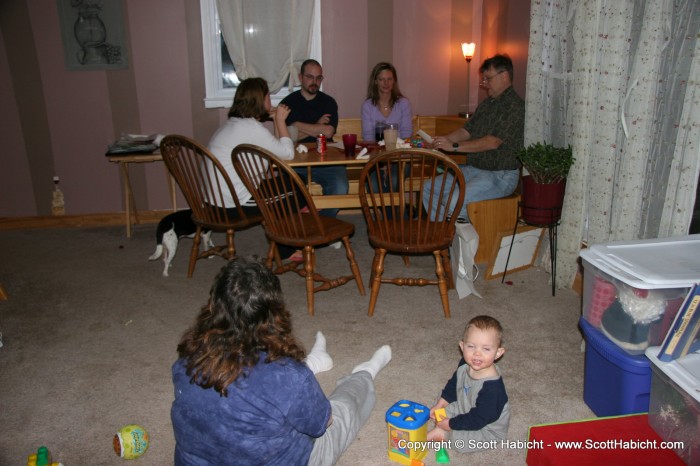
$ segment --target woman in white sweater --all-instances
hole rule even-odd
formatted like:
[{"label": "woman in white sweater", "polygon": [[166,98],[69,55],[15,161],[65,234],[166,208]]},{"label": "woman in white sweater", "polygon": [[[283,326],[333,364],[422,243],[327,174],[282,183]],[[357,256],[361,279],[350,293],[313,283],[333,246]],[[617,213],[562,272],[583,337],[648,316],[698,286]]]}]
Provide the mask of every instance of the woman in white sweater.
[{"label": "woman in white sweater", "polygon": [[[283,160],[290,160],[294,158],[295,147],[290,137],[285,121],[290,109],[285,105],[272,108],[267,82],[261,78],[250,78],[241,81],[237,88],[233,103],[228,113],[228,120],[221,125],[214,134],[209,142],[208,147],[210,151],[222,164],[231,180],[240,203],[244,206],[248,205],[255,206],[254,201],[235,171],[231,157],[232,150],[237,146],[244,143],[257,145],[267,150]],[[261,123],[271,117],[274,119],[275,136]],[[225,207],[229,208],[235,206],[232,196],[225,195]]]},{"label": "woman in white sweater", "polygon": [[[260,146],[283,160],[290,160],[294,158],[295,150],[294,144],[290,137],[285,121],[291,109],[281,103],[277,108],[272,107],[267,82],[261,78],[248,78],[239,83],[231,108],[228,113],[228,120],[221,125],[214,134],[208,144],[209,150],[221,163],[230,178],[241,206],[246,213],[259,214],[260,212],[252,197],[234,169],[231,154],[234,147],[244,143]],[[293,260],[303,260],[302,256],[292,248],[282,245],[277,246],[282,259],[289,257]],[[224,192],[224,207],[229,208],[235,207],[233,196]],[[274,136],[262,122],[270,118],[274,120]]]}]

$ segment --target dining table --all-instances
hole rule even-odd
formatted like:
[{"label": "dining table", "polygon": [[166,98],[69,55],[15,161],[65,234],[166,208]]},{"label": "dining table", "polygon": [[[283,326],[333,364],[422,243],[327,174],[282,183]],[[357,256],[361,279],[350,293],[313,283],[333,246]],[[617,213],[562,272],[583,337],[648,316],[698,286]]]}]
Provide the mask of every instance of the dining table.
[{"label": "dining table", "polygon": [[[352,209],[361,209],[358,186],[359,172],[367,162],[385,151],[385,146],[373,142],[358,142],[354,156],[345,156],[342,142],[331,143],[327,144],[326,152],[320,154],[316,148],[316,143],[304,143],[299,145],[306,147],[306,151],[296,151],[293,159],[284,162],[291,167],[306,167],[307,186],[315,205],[319,209],[331,208]],[[335,166],[344,165],[351,172],[356,172],[357,176],[349,176],[349,189],[348,194],[340,195],[323,195],[320,191],[320,186],[313,185],[312,168],[326,166]],[[466,161],[466,153],[445,153],[451,156],[459,163]],[[358,158],[365,151],[367,156]]]},{"label": "dining table", "polygon": [[[315,205],[318,209],[331,208],[361,208],[357,187],[357,180],[350,180],[349,193],[342,195],[324,195],[313,185],[312,168],[316,167],[344,165],[350,170],[359,172],[369,160],[384,151],[384,147],[374,143],[358,143],[354,156],[346,156],[341,142],[339,143],[328,143],[325,153],[321,153],[316,150],[316,143],[304,143],[298,145],[293,159],[284,162],[288,165],[295,168],[306,167],[306,183]],[[357,157],[363,149],[367,149],[367,157]],[[306,147],[306,151],[299,151],[298,146]]]}]

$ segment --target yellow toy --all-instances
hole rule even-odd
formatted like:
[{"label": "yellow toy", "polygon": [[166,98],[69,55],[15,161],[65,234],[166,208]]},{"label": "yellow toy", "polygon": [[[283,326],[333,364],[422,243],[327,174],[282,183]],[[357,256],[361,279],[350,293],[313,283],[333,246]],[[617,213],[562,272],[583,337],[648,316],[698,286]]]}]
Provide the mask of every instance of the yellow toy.
[{"label": "yellow toy", "polygon": [[144,428],[138,425],[126,425],[119,430],[113,439],[113,447],[116,454],[126,459],[134,459],[139,457],[145,453],[149,445],[149,438],[147,433]]},{"label": "yellow toy", "polygon": [[386,420],[388,427],[388,455],[391,460],[408,466],[419,464],[427,454],[427,448],[421,448],[420,442],[425,443],[427,439],[427,425],[429,418],[429,407],[407,400],[400,400],[391,407],[386,413]]},{"label": "yellow toy", "polygon": [[436,422],[439,422],[447,417],[445,408],[439,408],[434,411]]}]

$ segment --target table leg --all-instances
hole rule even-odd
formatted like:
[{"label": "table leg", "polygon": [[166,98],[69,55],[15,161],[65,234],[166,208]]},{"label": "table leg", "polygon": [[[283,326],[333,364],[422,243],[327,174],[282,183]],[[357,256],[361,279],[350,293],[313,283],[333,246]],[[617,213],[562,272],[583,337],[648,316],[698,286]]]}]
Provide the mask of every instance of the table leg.
[{"label": "table leg", "polygon": [[124,188],[125,204],[125,212],[126,234],[127,238],[131,238],[131,214],[132,194],[128,170],[128,162],[120,162],[120,166],[122,170],[122,174],[124,179],[124,183],[123,188]]}]

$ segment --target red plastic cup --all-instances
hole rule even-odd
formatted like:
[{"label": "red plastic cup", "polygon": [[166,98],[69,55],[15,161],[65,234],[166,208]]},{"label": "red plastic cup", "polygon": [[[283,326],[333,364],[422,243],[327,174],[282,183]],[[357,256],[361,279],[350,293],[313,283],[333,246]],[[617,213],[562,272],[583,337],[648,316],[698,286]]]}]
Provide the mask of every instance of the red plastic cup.
[{"label": "red plastic cup", "polygon": [[355,155],[355,151],[357,142],[357,134],[344,134],[342,135],[345,157],[352,157]]}]

